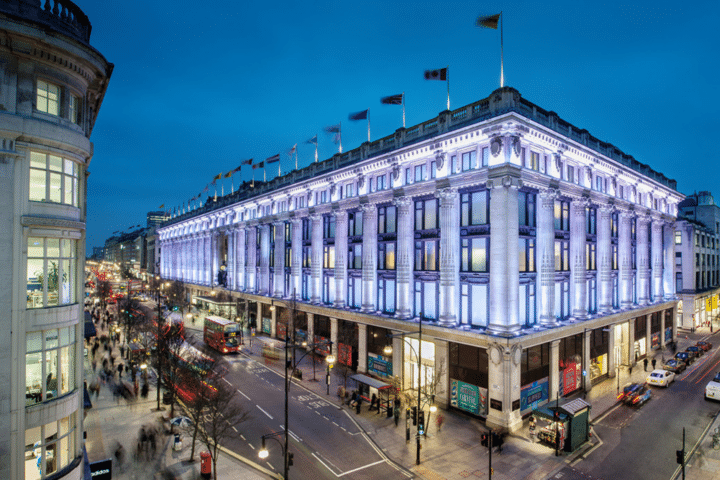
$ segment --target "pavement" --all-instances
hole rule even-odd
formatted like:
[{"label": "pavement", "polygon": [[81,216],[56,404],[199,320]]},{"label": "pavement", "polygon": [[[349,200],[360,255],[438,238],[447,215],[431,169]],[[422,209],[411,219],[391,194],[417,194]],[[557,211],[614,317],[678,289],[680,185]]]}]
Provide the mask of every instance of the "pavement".
[{"label": "pavement", "polygon": [[[420,464],[416,464],[417,453],[415,428],[411,426],[411,440],[406,442],[404,415],[397,427],[393,419],[368,410],[367,401],[359,414],[350,415],[358,426],[388,459],[418,479],[437,480],[455,480],[471,478],[489,478],[487,448],[480,445],[480,435],[487,430],[481,420],[454,410],[439,411],[429,421],[427,435],[421,439]],[[169,413],[155,411],[155,391],[151,385],[148,399],[117,403],[107,386],[102,388],[99,398],[93,397],[93,408],[88,411],[85,422],[87,434],[86,446],[90,462],[113,457],[116,442],[124,443],[126,449],[137,444],[138,432],[142,425],[157,424],[158,417]],[[506,437],[501,454],[496,450],[492,453],[493,480],[552,479],[563,477],[564,468],[590,454],[601,440],[593,433],[590,441],[571,454],[555,455],[553,449],[538,442],[530,432],[526,421],[522,429]],[[129,455],[117,476],[113,471],[113,479],[154,479],[147,471],[158,472],[169,466],[184,467],[183,461],[189,457],[189,447],[185,438],[181,452],[173,450],[173,437],[163,436],[155,456],[147,460],[135,460]],[[712,449],[712,434],[720,425],[720,419],[717,414],[697,444],[689,447],[685,476],[687,480],[720,478],[720,450]],[[329,396],[325,382],[325,367],[319,358],[316,367],[318,381],[313,381],[312,357],[306,356],[297,368],[303,372],[302,380],[293,379],[296,388],[300,388],[340,405],[336,390],[344,381],[336,368],[332,370]],[[218,479],[256,479],[279,478],[276,474],[256,464],[254,460],[223,453],[218,460]],[[617,405],[617,380],[613,378],[594,386],[584,399],[593,406],[590,411],[591,425]],[[246,335],[242,353],[282,373],[283,362],[265,359],[261,353],[263,345],[279,341],[263,336],[253,337],[251,347]],[[646,375],[641,362],[631,370],[626,367],[619,368],[620,386],[633,382],[644,382]],[[707,327],[691,332],[679,331],[677,351],[711,335]],[[673,355],[668,349],[652,352],[658,362]],[[186,323],[186,330],[201,336],[201,320],[194,325]],[[86,365],[86,378],[94,378],[91,367]],[[437,414],[444,416],[441,426],[436,423]],[[348,379],[348,390],[352,389],[355,383]],[[579,394],[562,400],[567,401],[583,395]],[[680,466],[672,478],[679,478]],[[720,339],[710,339],[715,346]],[[194,466],[199,472],[199,462],[195,462]],[[186,478],[198,478],[197,474]]]}]

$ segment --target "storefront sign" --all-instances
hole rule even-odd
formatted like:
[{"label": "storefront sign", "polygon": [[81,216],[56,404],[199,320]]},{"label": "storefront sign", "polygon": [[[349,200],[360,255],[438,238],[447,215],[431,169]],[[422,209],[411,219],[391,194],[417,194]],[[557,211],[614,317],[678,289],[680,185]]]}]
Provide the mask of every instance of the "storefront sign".
[{"label": "storefront sign", "polygon": [[112,480],[112,459],[106,459],[100,461],[94,462],[89,464],[90,474],[93,480]]},{"label": "storefront sign", "polygon": [[719,299],[719,295],[717,294],[716,294],[712,296],[712,309],[715,310],[718,308]]},{"label": "storefront sign", "polygon": [[283,323],[278,323],[276,327],[277,331],[277,337],[281,339],[285,339],[287,332],[287,326]]},{"label": "storefront sign", "polygon": [[534,382],[521,388],[521,393],[520,397],[521,403],[521,414],[534,409],[547,402],[549,398],[548,389],[548,378],[546,377],[542,379]]},{"label": "storefront sign", "polygon": [[491,399],[490,402],[490,407],[493,409],[497,410],[502,411],[502,401],[494,399]]},{"label": "storefront sign", "polygon": [[578,363],[573,362],[567,363],[567,367],[562,371],[562,375],[560,379],[560,390],[563,396],[567,395],[580,387],[582,374],[581,369],[581,365]]},{"label": "storefront sign", "polygon": [[[451,406],[477,415],[484,414],[487,408],[487,390],[474,385],[457,380],[451,379]],[[500,411],[502,408],[500,401]]]},{"label": "storefront sign", "polygon": [[368,371],[376,374],[383,377],[392,376],[393,372],[393,368],[392,362],[388,361],[381,357],[369,354],[367,359],[368,365]]},{"label": "storefront sign", "polygon": [[271,318],[262,318],[262,332],[269,335],[271,334]]},{"label": "storefront sign", "polygon": [[711,297],[707,297],[706,300],[706,311],[709,312],[712,310],[712,301]]}]

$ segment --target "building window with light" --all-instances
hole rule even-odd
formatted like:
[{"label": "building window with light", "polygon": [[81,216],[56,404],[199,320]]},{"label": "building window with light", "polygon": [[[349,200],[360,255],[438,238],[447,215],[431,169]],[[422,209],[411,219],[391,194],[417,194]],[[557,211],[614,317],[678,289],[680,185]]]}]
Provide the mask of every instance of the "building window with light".
[{"label": "building window with light", "polygon": [[477,168],[477,163],[476,158],[477,152],[473,150],[473,151],[462,153],[462,171],[466,171]]},{"label": "building window with light", "polygon": [[[348,213],[348,237],[347,274],[347,305],[353,308],[360,308],[362,299],[361,297],[362,275],[362,255],[363,215],[361,210],[350,210]],[[378,178],[378,185],[381,185],[380,178],[385,179],[384,175]]]},{"label": "building window with light", "polygon": [[32,405],[59,398],[72,392],[76,389],[75,367],[76,361],[75,326],[43,331],[31,332],[26,335],[26,406]]},{"label": "building window with light", "polygon": [[27,251],[27,309],[40,308],[72,304],[76,303],[77,240],[43,237],[29,237]]},{"label": "building window with light", "polygon": [[460,190],[460,197],[460,323],[473,327],[487,327],[488,319],[489,253],[490,243],[489,191],[485,190]]},{"label": "building window with light", "polygon": [[424,319],[438,320],[439,290],[439,252],[440,232],[438,223],[439,211],[439,202],[435,197],[415,200],[414,238],[414,314],[418,316],[422,315]]},{"label": "building window with light", "polygon": [[52,477],[58,472],[72,463],[76,459],[77,447],[75,443],[76,433],[76,413],[37,427],[25,430],[25,459],[36,459],[36,461],[25,460],[25,480],[39,480]]},{"label": "building window with light", "polygon": [[53,115],[58,116],[60,112],[60,99],[61,90],[59,86],[42,80],[37,80],[36,95],[36,109],[41,112]]},{"label": "building window with light", "polygon": [[71,94],[69,104],[69,120],[76,125],[80,125],[81,119],[81,100],[79,96]]},{"label": "building window with light", "polygon": [[378,272],[378,283],[377,288],[378,310],[385,313],[395,313],[395,305],[396,260],[397,228],[397,207],[392,205],[383,205],[378,207],[378,234],[377,238],[378,250],[377,266]]},{"label": "building window with light", "polygon": [[311,236],[311,221],[307,218],[302,218],[302,232],[301,241],[302,245],[301,270],[301,298],[304,300],[310,300],[311,266],[312,251]]},{"label": "building window with light", "polygon": [[77,207],[79,203],[79,184],[78,180],[79,174],[79,167],[73,161],[56,156],[37,152],[30,152],[29,186],[29,201],[61,203]]},{"label": "building window with light", "polygon": [[335,262],[335,245],[334,245],[336,225],[336,220],[334,214],[327,214],[323,216],[323,259],[322,282],[322,301],[326,304],[332,304],[335,299],[335,280],[334,276]]}]

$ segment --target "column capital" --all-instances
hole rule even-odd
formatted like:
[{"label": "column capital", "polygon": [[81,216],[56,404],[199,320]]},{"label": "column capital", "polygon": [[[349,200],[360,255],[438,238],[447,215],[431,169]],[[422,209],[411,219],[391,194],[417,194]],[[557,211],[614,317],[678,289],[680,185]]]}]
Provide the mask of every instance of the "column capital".
[{"label": "column capital", "polygon": [[308,218],[314,223],[322,221],[323,215],[319,213],[313,213],[309,215]]},{"label": "column capital", "polygon": [[445,205],[448,206],[452,206],[454,202],[458,195],[457,188],[444,188],[435,192],[435,197],[439,199],[441,206]]},{"label": "column capital", "polygon": [[301,225],[303,218],[304,217],[292,217],[288,220],[293,224],[293,226]]},{"label": "column capital", "polygon": [[347,210],[343,209],[339,209],[332,212],[332,213],[336,219],[336,222],[345,221],[346,221],[348,217],[348,213]]},{"label": "column capital", "polygon": [[637,221],[638,225],[647,225],[651,222],[652,218],[650,214],[646,213],[641,213],[637,215]]},{"label": "column capital", "polygon": [[394,197],[392,201],[393,205],[397,206],[400,209],[409,209],[409,207],[413,204],[412,197],[406,196],[402,196],[398,197]]}]

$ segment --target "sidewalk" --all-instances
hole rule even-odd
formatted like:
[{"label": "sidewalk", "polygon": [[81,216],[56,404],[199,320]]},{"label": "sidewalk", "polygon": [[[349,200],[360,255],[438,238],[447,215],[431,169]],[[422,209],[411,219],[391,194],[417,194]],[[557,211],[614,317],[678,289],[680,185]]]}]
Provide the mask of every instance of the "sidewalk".
[{"label": "sidewalk", "polygon": [[[91,395],[92,408],[86,411],[84,426],[87,436],[85,443],[89,463],[107,459],[113,459],[112,479],[117,480],[150,480],[163,478],[161,473],[168,467],[177,473],[184,472],[183,480],[194,480],[200,478],[200,451],[206,450],[200,443],[196,443],[194,463],[185,462],[189,457],[191,448],[190,439],[182,436],[182,450],[174,451],[174,436],[165,434],[159,418],[169,415],[169,407],[161,404],[165,409],[161,412],[156,411],[156,388],[151,375],[149,394],[145,400],[141,397],[128,399],[114,396],[109,383],[101,386],[99,396]],[[218,479],[241,478],[251,480],[278,478],[264,473],[227,454],[221,453],[217,461]],[[136,454],[140,428],[156,427],[158,434],[156,438],[157,451],[153,454],[150,448],[138,458]],[[85,378],[89,386],[94,382],[98,376],[92,370],[90,348],[85,359]],[[118,445],[123,445],[124,459],[120,462],[116,461],[115,454]],[[96,354],[96,358],[101,364],[104,351],[101,347]],[[101,329],[98,321],[97,328],[97,339],[108,331]],[[116,359],[116,366],[120,355],[119,348],[113,348],[113,355]],[[128,381],[131,374],[124,372],[123,378]]]}]

